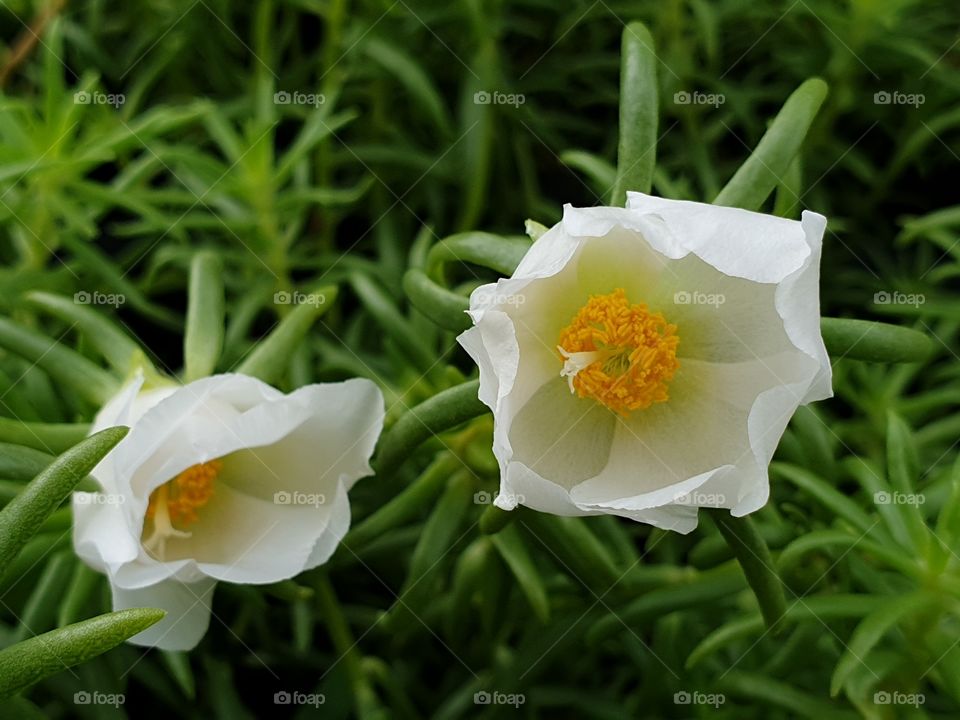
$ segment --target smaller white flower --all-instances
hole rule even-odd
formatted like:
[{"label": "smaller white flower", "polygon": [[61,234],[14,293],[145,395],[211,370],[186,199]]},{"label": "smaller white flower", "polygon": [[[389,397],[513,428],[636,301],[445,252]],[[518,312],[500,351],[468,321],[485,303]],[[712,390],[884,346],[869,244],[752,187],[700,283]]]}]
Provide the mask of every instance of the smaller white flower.
[{"label": "smaller white flower", "polygon": [[115,425],[130,425],[130,432],[91,473],[103,488],[101,493],[74,493],[74,549],[86,563],[109,577],[115,610],[145,606],[166,609],[166,618],[130,640],[136,644],[175,650],[191,650],[206,632],[210,617],[213,590],[217,581],[257,584],[279,582],[327,561],[350,526],[350,511],[347,492],[357,480],[372,473],[369,462],[384,421],[384,398],[374,383],[364,379],[306,386],[287,395],[252,377],[234,374],[216,375],[185,385],[142,391],[144,376],[138,373],[97,415],[91,432]]},{"label": "smaller white flower", "polygon": [[494,452],[500,464],[501,486],[496,505],[510,511],[518,504],[560,515],[612,514],[686,533],[696,527],[698,507],[724,507],[738,517],[759,509],[769,498],[767,467],[786,426],[798,405],[831,396],[831,369],[819,328],[819,260],[825,217],[806,211],[799,222],[737,209],[629,193],[628,207],[565,208],[563,220],[535,242],[512,276],[474,290],[468,311],[475,325],[458,338],[480,369],[480,399],[494,411]]}]

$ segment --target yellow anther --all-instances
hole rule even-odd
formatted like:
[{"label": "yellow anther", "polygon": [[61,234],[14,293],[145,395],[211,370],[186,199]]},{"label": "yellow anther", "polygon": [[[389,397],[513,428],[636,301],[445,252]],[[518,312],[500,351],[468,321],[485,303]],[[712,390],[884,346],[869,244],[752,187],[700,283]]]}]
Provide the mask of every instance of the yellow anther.
[{"label": "yellow anther", "polygon": [[[214,482],[222,468],[223,463],[218,458],[210,461],[189,467],[174,478],[155,489],[151,494],[145,516],[144,545],[150,552],[162,554],[167,539],[171,537],[189,537],[190,533],[174,527],[174,523],[187,526],[197,521],[198,517],[197,511],[209,502],[214,493]],[[148,533],[146,525],[151,526]]]},{"label": "yellow anther", "polygon": [[563,361],[562,376],[567,377],[570,389],[580,397],[594,399],[622,416],[669,399],[668,386],[680,364],[676,356],[679,339],[676,326],[668,323],[660,313],[650,313],[644,304],[629,304],[624,289],[619,288],[608,295],[592,295],[560,334],[558,348]]}]

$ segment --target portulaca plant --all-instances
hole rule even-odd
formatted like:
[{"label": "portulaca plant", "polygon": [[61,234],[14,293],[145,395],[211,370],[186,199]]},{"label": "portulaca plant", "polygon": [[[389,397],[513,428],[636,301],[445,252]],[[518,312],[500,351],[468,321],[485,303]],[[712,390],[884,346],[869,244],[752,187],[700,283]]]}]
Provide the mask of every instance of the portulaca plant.
[{"label": "portulaca plant", "polygon": [[140,372],[98,414],[92,430],[127,424],[131,431],[92,472],[103,493],[74,493],[74,546],[81,559],[110,578],[114,610],[146,606],[166,610],[166,618],[130,639],[133,643],[173,650],[192,649],[204,635],[209,624],[213,591],[217,581],[262,584],[282,581],[327,561],[351,523],[347,492],[358,479],[371,473],[369,461],[384,421],[383,397],[374,383],[365,379],[309,385],[287,395],[252,377],[235,374],[216,375],[184,385],[143,390],[144,376]]},{"label": "portulaca plant", "polygon": [[494,411],[494,450],[502,473],[497,505],[509,511],[518,504],[560,515],[612,514],[686,533],[696,527],[698,506],[727,508],[738,517],[763,507],[769,495],[767,467],[782,434],[798,405],[831,396],[831,366],[820,334],[819,263],[825,217],[806,211],[800,222],[738,209],[629,193],[627,207],[565,208],[563,219],[534,243],[511,277],[477,288],[471,295],[469,313],[475,324],[458,338],[480,368],[480,399]]}]

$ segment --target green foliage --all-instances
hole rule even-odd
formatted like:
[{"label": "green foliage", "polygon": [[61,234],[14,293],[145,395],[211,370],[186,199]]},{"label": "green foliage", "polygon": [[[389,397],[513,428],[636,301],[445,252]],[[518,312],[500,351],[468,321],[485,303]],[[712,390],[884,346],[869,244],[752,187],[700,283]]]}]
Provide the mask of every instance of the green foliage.
[{"label": "green foliage", "polygon": [[[960,125],[956,14],[948,4],[913,0],[834,2],[648,1],[347,3],[343,0],[64,3],[17,0],[0,7],[0,463],[0,560],[0,679],[3,716],[224,718],[311,715],[314,708],[275,705],[277,692],[323,694],[325,717],[497,717],[946,718],[960,714],[960,413],[960,299],[960,212],[955,191]],[[829,217],[822,267],[823,336],[834,363],[835,399],[797,413],[774,459],[770,503],[745,523],[722,515],[686,537],[607,517],[567,518],[491,507],[500,468],[491,453],[492,423],[455,334],[469,326],[466,298],[475,287],[512,271],[531,243],[559,218],[563,204],[619,203],[628,189],[796,216],[806,207]],[[286,390],[312,382],[369,376],[385,390],[389,418],[374,461],[378,473],[350,491],[355,524],[327,566],[271,587],[221,585],[209,634],[190,655],[146,651],[119,644],[160,617],[150,609],[96,617],[111,607],[105,579],[77,562],[70,548],[70,512],[61,502],[121,434],[115,429],[81,442],[98,407],[138,367],[152,386],[228,371],[255,374]],[[475,692],[522,693],[521,709],[476,705]],[[79,692],[124,696],[118,706],[77,704]]]}]

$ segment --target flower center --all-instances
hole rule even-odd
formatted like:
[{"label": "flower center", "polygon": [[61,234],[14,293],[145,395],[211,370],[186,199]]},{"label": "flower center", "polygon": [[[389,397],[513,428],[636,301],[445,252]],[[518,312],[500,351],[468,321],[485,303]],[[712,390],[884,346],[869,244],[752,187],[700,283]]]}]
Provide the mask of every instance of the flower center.
[{"label": "flower center", "polygon": [[626,418],[631,412],[669,399],[667,385],[679,367],[676,352],[679,341],[675,325],[668,324],[660,313],[650,313],[644,304],[629,304],[624,289],[619,288],[608,295],[592,295],[560,334],[558,349],[564,361],[560,376],[567,377],[570,390],[582,398],[590,397]]},{"label": "flower center", "polygon": [[223,463],[218,458],[210,461],[189,467],[174,478],[155,489],[150,496],[144,519],[152,525],[148,534],[146,521],[143,544],[145,548],[155,554],[162,554],[167,540],[172,537],[187,538],[192,534],[179,529],[173,525],[187,526],[197,521],[199,509],[206,505],[214,493],[214,482],[222,468]]}]

